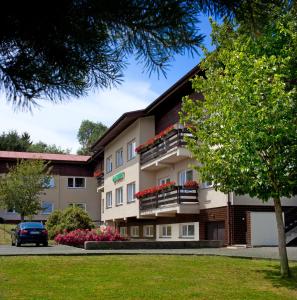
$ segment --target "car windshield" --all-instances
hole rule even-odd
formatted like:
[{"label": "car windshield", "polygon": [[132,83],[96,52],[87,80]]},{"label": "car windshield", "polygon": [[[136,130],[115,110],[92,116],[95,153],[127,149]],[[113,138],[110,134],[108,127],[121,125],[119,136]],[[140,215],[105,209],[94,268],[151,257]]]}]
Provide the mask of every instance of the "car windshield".
[{"label": "car windshield", "polygon": [[24,222],[26,223],[21,223],[20,226],[20,228],[25,229],[30,228],[34,228],[43,229],[44,227],[44,225],[42,223],[38,222]]}]

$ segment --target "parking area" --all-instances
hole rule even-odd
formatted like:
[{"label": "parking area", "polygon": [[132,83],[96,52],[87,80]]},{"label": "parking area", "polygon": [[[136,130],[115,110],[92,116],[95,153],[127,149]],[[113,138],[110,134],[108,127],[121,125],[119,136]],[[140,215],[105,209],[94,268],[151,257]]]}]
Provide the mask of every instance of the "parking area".
[{"label": "parking area", "polygon": [[[29,245],[25,245],[21,247],[16,247],[8,245],[0,245],[0,256],[26,256],[37,255],[41,256],[56,255],[115,255],[119,254],[126,255],[134,255],[141,254],[148,255],[152,254],[165,255],[204,255],[225,256],[234,257],[255,258],[274,259],[278,259],[278,248],[276,247],[239,248],[213,248],[191,249],[171,249],[127,250],[86,250],[74,247],[59,245],[55,245],[47,247],[38,247]],[[289,247],[287,248],[289,260],[293,261],[297,261],[297,247]]]}]

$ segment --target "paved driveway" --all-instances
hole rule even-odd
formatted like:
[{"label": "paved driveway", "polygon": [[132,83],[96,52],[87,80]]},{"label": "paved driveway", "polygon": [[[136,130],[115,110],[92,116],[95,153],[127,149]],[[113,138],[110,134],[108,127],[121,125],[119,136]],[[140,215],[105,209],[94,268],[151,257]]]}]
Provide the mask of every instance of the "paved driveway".
[{"label": "paved driveway", "polygon": [[[148,255],[152,254],[171,255],[208,255],[238,257],[257,258],[278,259],[278,247],[242,248],[231,249],[225,248],[191,249],[161,249],[151,250],[153,249],[145,250],[86,250],[68,246],[58,245],[60,246],[38,247],[26,245],[21,247],[17,247],[5,245],[6,246],[0,245],[0,256],[21,256],[36,255],[108,255],[125,254],[123,255],[132,254],[143,254]],[[287,248],[289,260],[297,261],[297,247],[289,247]]]}]

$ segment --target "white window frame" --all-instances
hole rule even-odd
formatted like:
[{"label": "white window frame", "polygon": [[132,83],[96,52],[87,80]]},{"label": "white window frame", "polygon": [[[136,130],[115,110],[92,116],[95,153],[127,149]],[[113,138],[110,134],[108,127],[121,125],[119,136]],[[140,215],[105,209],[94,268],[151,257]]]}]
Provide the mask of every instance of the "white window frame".
[{"label": "white window frame", "polygon": [[[41,212],[42,215],[46,215],[51,214],[54,210],[54,203],[50,201],[45,201],[47,200],[43,201],[42,200],[41,207],[42,207]],[[43,207],[44,203],[45,205],[46,203],[51,205],[51,209],[50,212],[45,212]]]},{"label": "white window frame", "polygon": [[124,161],[124,157],[122,156],[124,156],[123,152],[123,148],[121,148],[116,151],[115,160],[116,160],[115,162],[116,168],[117,168],[123,165]]},{"label": "white window frame", "polygon": [[[162,238],[171,238],[172,236],[172,226],[168,224],[164,225],[160,225],[159,230],[159,237]],[[170,231],[170,234],[168,234],[169,232]],[[162,230],[165,229],[164,231]],[[169,229],[170,227],[170,230]]]},{"label": "white window frame", "polygon": [[139,237],[139,226],[131,226],[130,229],[130,236],[133,237]]},{"label": "white window frame", "polygon": [[82,209],[86,212],[87,211],[86,204],[87,203],[78,202],[80,203],[69,203],[69,205],[67,206],[72,207],[77,207]]},{"label": "white window frame", "polygon": [[127,160],[129,161],[135,158],[136,156],[136,150],[135,152],[136,146],[136,139],[134,139],[129,142],[128,141],[127,148]]},{"label": "white window frame", "polygon": [[[184,223],[180,224],[180,237],[183,238],[194,238],[195,236],[195,224],[193,223]],[[189,226],[193,226],[194,230],[193,234],[191,236],[189,233]],[[185,233],[184,235],[184,228],[186,228]]]},{"label": "white window frame", "polygon": [[[192,169],[184,169],[186,170],[182,170],[178,172],[178,185],[183,186],[187,181],[195,179],[194,178],[194,173]],[[191,173],[192,173],[191,179],[188,178],[188,174]]]},{"label": "white window frame", "polygon": [[[67,188],[72,189],[85,189],[86,187],[86,179],[85,177],[77,176],[75,177],[67,177]],[[84,186],[78,187],[74,186],[76,185],[76,179],[83,179],[84,181]],[[69,186],[69,179],[72,179],[73,181],[73,186]]]},{"label": "white window frame", "polygon": [[143,228],[143,236],[146,237],[154,237],[154,225],[144,225]]},{"label": "white window frame", "polygon": [[110,156],[106,158],[106,173],[108,173],[112,172],[112,155],[110,155]]},{"label": "white window frame", "polygon": [[115,198],[116,206],[124,205],[123,204],[123,187],[120,187],[116,189],[115,192]]},{"label": "white window frame", "polygon": [[[127,203],[131,203],[135,202],[136,185],[136,183],[134,182],[130,182],[132,183],[127,184]],[[130,186],[134,186],[134,188],[132,188],[132,193],[132,198],[129,198],[130,194],[129,196],[129,189]]]},{"label": "white window frame", "polygon": [[127,227],[125,226],[121,226],[119,229],[120,236],[122,237],[126,237],[127,235]]},{"label": "white window frame", "polygon": [[110,192],[106,192],[106,198],[105,196],[106,200],[106,208],[111,208],[112,206],[112,191],[108,191]]},{"label": "white window frame", "polygon": [[158,184],[160,185],[165,184],[170,182],[170,177],[163,177],[165,178],[160,178]]}]

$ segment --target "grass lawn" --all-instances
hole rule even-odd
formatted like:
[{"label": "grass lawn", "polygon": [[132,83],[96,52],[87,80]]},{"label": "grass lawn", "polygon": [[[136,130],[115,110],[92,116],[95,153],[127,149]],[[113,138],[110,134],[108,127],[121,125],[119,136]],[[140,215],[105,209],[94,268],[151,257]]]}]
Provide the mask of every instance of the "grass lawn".
[{"label": "grass lawn", "polygon": [[297,264],[291,264],[294,276],[292,280],[281,280],[278,275],[278,263],[274,261],[260,260],[236,259],[224,257],[190,256],[146,256],[142,255],[130,256],[107,256],[33,257],[0,257],[0,300],[21,299],[39,300],[54,299],[130,299],[203,299],[207,300],[250,299],[279,299],[297,299]]},{"label": "grass lawn", "polygon": [[16,225],[8,224],[0,224],[0,245],[3,244],[10,244],[11,241],[10,234],[11,229],[16,227]]}]

